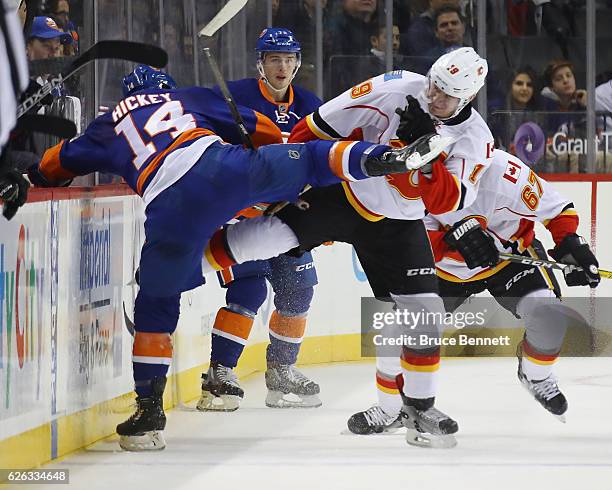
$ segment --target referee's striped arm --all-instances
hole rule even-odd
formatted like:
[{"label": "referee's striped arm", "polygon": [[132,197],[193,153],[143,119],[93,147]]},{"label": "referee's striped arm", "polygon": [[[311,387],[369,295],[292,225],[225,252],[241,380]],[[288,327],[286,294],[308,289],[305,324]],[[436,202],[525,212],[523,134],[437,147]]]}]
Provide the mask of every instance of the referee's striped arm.
[{"label": "referee's striped arm", "polygon": [[8,0],[0,0],[0,151],[8,139],[9,134],[16,122],[16,104],[22,92],[27,87],[28,79],[28,73],[24,39],[19,20],[15,8],[8,8]]}]

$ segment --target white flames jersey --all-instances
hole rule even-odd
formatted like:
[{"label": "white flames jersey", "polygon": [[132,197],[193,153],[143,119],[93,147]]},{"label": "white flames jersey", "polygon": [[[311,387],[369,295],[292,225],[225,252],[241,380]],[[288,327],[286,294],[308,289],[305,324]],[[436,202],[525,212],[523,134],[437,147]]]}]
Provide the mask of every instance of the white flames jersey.
[{"label": "white flames jersey", "polygon": [[557,240],[569,232],[575,232],[578,223],[578,219],[572,203],[553,189],[550,184],[538,176],[518,158],[502,150],[495,150],[492,163],[489,167],[480,171],[480,184],[476,200],[470,205],[461,210],[440,215],[428,215],[424,218],[425,228],[439,234],[429,232],[439,276],[450,281],[483,279],[493,274],[509,262],[502,262],[495,268],[483,268],[469,269],[457,251],[448,251],[448,247],[442,242],[441,238],[448,228],[457,222],[467,217],[475,217],[493,237],[498,250],[508,253],[523,252],[531,243],[534,237],[534,222],[543,222]]},{"label": "white flames jersey", "polygon": [[[306,117],[308,130],[321,139],[338,139],[347,137],[356,130],[360,130],[364,141],[387,144],[394,138],[401,118],[395,112],[396,108],[405,108],[406,96],[411,95],[419,100],[422,108],[427,112],[427,104],[424,99],[424,91],[427,80],[424,76],[411,72],[398,70],[377,76],[356,86],[324,104],[314,113]],[[489,129],[479,114],[473,108],[471,116],[464,122],[451,126],[440,124],[437,130],[440,135],[455,137],[456,141],[446,152],[448,156],[443,164],[454,177],[461,193],[454,192],[452,200],[445,209],[459,209],[470,204],[476,196],[479,181],[468,179],[477,165],[488,167],[491,161],[493,145],[493,138]],[[346,185],[347,196],[358,212],[368,219],[374,220],[386,217],[411,220],[423,218],[425,206],[418,188],[419,173],[414,171],[410,173],[369,179],[359,182],[352,182]]]}]

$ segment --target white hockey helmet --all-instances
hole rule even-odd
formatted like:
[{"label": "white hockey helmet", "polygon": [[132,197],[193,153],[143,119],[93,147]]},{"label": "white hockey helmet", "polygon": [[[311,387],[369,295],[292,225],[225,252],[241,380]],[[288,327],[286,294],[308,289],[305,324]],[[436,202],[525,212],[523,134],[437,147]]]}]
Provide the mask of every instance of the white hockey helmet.
[{"label": "white hockey helmet", "polygon": [[472,47],[463,47],[443,55],[434,62],[428,74],[428,83],[433,83],[441,90],[448,95],[460,99],[457,109],[449,118],[455,117],[476,95],[484,85],[488,71],[487,61],[479,56]]}]

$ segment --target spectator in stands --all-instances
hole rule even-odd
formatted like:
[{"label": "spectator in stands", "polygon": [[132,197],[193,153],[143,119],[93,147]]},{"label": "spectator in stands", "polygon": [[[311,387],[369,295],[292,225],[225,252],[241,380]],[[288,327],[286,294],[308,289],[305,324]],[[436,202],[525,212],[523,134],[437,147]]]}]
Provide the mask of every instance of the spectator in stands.
[{"label": "spectator in stands", "polygon": [[535,111],[540,109],[539,95],[536,91],[536,85],[537,77],[535,71],[529,65],[518,69],[513,75],[511,80],[506,109],[516,111],[518,110],[525,111]]},{"label": "spectator in stands", "polygon": [[57,24],[62,30],[70,35],[73,41],[71,44],[64,45],[64,56],[75,55],[78,51],[78,46],[79,36],[75,24],[70,19],[70,5],[69,0],[51,0],[49,7],[51,14]]},{"label": "spectator in stands", "polygon": [[576,7],[580,2],[561,0],[511,0],[506,3],[506,9],[508,33],[512,36],[527,36],[540,35],[543,29],[560,47],[564,56],[568,57],[568,50],[567,41],[569,36],[573,35],[574,12]]},{"label": "spectator in stands", "polygon": [[541,109],[540,97],[536,87],[537,77],[535,70],[529,66],[523,66],[512,73],[502,87],[502,91],[507,94],[502,101],[489,101],[489,110],[491,114],[488,122],[495,139],[496,147],[509,151],[514,154],[513,141],[517,129],[525,122],[538,122],[538,115],[534,112]]},{"label": "spectator in stands", "polygon": [[[387,30],[385,25],[381,25],[376,33],[370,37],[370,43],[371,47],[370,51],[372,55],[376,56],[382,63],[382,67],[386,67],[386,61],[387,35]],[[392,52],[394,56],[398,53],[400,45],[400,33],[398,25],[392,25]],[[384,71],[384,69],[380,72]]]},{"label": "spectator in stands", "polygon": [[464,46],[465,24],[459,8],[451,5],[445,5],[436,10],[434,14],[435,35],[439,43],[438,46],[432,48],[424,55],[435,60],[441,56],[449,52]]},{"label": "spectator in stands", "polygon": [[[557,59],[549,62],[544,72],[543,78],[545,86],[541,93],[545,110],[557,111],[557,114],[548,115],[546,122],[542,125],[549,140],[558,141],[562,138],[577,138],[584,139],[586,135],[586,121],[583,114],[575,114],[585,110],[587,94],[586,90],[577,90],[572,63],[563,59]],[[584,171],[586,163],[586,154],[572,150],[562,153],[555,152],[551,145],[547,146],[547,161],[552,164],[555,171],[566,171],[573,172]]]},{"label": "spectator in stands", "polygon": [[[336,65],[337,69],[333,74],[328,86],[333,87],[333,93],[338,94],[363,81],[388,71],[386,68],[386,49],[387,45],[386,32],[386,26],[382,25],[370,38],[371,47],[369,56],[356,56],[348,57],[343,65]],[[399,69],[398,62],[396,57],[399,47],[399,29],[397,25],[393,25],[392,37],[393,69]]]},{"label": "spectator in stands", "polygon": [[377,31],[378,20],[376,15],[377,7],[377,0],[341,0],[341,11],[331,15],[327,28],[330,38],[329,55],[368,55],[370,50],[370,36]]},{"label": "spectator in stands", "polygon": [[407,30],[402,30],[401,38],[400,42],[402,54],[413,56],[424,56],[426,52],[438,47],[440,43],[435,33],[434,12],[443,6],[448,5],[459,7],[459,0],[430,0],[428,9],[423,12],[413,20]]},{"label": "spectator in stands", "polygon": [[[43,16],[33,18],[31,30],[26,45],[26,54],[29,62],[63,56],[62,46],[72,42],[72,37],[60,29],[52,18]],[[18,168],[23,170],[33,163],[39,160],[42,153],[50,144],[47,136],[35,134],[30,131],[16,130],[11,134],[10,147],[12,151],[12,158]],[[39,106],[31,110],[47,113],[58,96],[64,95],[64,88],[60,87],[44,98]],[[30,83],[25,93],[26,97],[38,91],[50,75],[42,75],[30,78]]]},{"label": "spectator in stands", "polygon": [[31,30],[26,45],[26,51],[29,61],[58,57],[63,55],[63,50],[61,46],[72,43],[71,35],[61,30],[53,19],[49,17],[40,16],[34,18]]},{"label": "spectator in stands", "polygon": [[583,111],[586,107],[587,92],[583,89],[576,90],[576,83],[572,63],[567,60],[559,59],[550,61],[544,72],[544,80],[545,86],[542,91],[542,96],[548,101],[548,106],[551,110],[568,111]]}]

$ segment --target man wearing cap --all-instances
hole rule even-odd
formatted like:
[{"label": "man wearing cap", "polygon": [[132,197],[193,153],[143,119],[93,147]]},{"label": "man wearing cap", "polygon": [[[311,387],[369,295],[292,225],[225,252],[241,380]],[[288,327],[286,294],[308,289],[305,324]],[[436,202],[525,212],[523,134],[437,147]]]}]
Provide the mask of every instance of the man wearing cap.
[{"label": "man wearing cap", "polygon": [[61,30],[52,18],[43,16],[39,16],[34,18],[31,31],[27,41],[26,49],[28,60],[32,61],[63,56],[63,45],[67,44],[71,44],[73,40],[70,34]]}]

